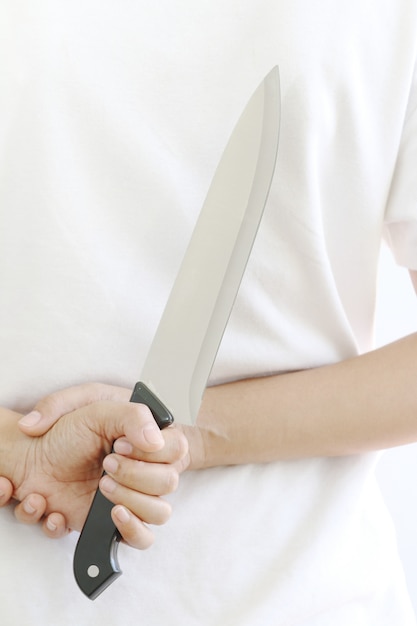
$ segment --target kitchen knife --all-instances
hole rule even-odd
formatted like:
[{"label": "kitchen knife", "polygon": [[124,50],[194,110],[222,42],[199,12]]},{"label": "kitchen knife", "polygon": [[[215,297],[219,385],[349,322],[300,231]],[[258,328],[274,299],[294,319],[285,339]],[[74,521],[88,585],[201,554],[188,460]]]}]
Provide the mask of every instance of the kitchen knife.
[{"label": "kitchen knife", "polygon": [[[130,400],[148,405],[160,429],[172,424],[174,418],[181,423],[194,424],[200,405],[202,396],[262,217],[274,171],[278,145],[280,114],[279,72],[276,66],[266,76],[248,102],[228,142],[215,173],[192,236],[146,359],[141,375],[141,382],[137,383]],[[121,537],[109,515],[114,505],[97,490],[74,553],[74,574],[79,587],[90,599],[94,599],[121,574],[117,558],[117,549]]]}]

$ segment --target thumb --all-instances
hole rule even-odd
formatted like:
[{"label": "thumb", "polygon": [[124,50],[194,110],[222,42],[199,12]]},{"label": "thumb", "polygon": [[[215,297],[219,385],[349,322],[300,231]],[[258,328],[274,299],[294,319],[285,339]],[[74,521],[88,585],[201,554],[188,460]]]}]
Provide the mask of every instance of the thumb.
[{"label": "thumb", "polygon": [[[89,429],[108,441],[112,442],[121,437],[125,437],[133,447],[144,452],[155,452],[161,450],[165,444],[165,440],[149,408],[145,404],[128,402],[124,403],[107,401],[95,403],[82,410],[82,417]],[[74,412],[74,418],[80,412]]]},{"label": "thumb", "polygon": [[112,401],[125,401],[129,399],[130,391],[124,388],[115,386],[96,383],[87,383],[66,388],[50,394],[40,399],[32,410],[20,419],[18,423],[20,428],[25,434],[33,436],[39,436],[44,434],[63,416],[75,410],[86,406],[94,402],[111,400]]}]

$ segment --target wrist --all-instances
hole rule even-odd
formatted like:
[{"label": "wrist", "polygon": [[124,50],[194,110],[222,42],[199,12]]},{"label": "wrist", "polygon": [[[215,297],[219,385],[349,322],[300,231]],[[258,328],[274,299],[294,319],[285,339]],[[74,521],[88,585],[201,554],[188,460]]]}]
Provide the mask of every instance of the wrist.
[{"label": "wrist", "polygon": [[206,429],[201,428],[197,425],[191,426],[179,424],[176,427],[180,429],[186,437],[188,444],[188,453],[186,458],[184,461],[185,469],[190,470],[194,470],[203,469],[209,467],[207,463],[207,448],[208,440]]},{"label": "wrist", "polygon": [[190,462],[189,469],[206,469],[212,467],[238,464],[247,462],[248,450],[242,452],[238,436],[234,436],[233,427],[235,421],[233,413],[240,414],[235,406],[236,402],[234,396],[236,383],[206,388],[196,425],[188,428],[186,433],[189,443]]}]

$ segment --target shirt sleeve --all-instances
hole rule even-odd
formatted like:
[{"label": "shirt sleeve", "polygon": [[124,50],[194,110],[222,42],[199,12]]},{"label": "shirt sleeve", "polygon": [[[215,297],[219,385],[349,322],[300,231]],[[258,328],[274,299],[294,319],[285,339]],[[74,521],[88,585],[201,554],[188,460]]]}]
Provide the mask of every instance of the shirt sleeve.
[{"label": "shirt sleeve", "polygon": [[393,177],[385,217],[385,233],[387,242],[391,249],[397,263],[410,269],[417,270],[417,63],[414,70],[414,76],[410,92],[410,96],[396,165]]}]

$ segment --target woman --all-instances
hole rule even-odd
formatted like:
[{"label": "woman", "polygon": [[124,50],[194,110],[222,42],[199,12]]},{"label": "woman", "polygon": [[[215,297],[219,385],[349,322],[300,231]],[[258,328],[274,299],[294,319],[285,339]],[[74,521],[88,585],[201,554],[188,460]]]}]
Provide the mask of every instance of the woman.
[{"label": "woman", "polygon": [[[2,206],[7,206],[1,230],[2,277],[1,344],[7,368],[2,376],[1,403],[16,417],[39,410],[21,425],[26,434],[39,435],[61,416],[76,430],[79,424],[101,423],[103,400],[120,403],[121,414],[147,351],[215,167],[232,128],[250,93],[274,64],[281,68],[282,109],[279,157],[268,206],[195,426],[168,428],[145,468],[149,477],[168,464],[171,488],[144,486],[139,466],[130,462],[145,454],[123,437],[109,470],[113,491],[105,493],[128,517],[127,526],[113,517],[128,542],[143,548],[153,541],[136,505],[145,493],[158,508],[181,473],[177,491],[165,498],[174,511],[167,526],[156,530],[153,548],[140,554],[122,547],[121,562],[125,574],[94,603],[87,603],[75,587],[70,566],[76,535],[72,534],[51,545],[32,528],[15,524],[9,507],[0,516],[4,570],[0,595],[5,624],[22,623],[98,624],[120,624],[138,613],[147,626],[165,624],[333,626],[415,624],[396,550],[393,530],[376,486],[373,471],[379,449],[417,440],[415,378],[417,336],[371,353],[373,312],[379,247],[384,230],[399,264],[417,271],[416,104],[416,2],[305,2],[173,3],[113,5],[89,2],[45,5],[35,13],[28,3],[16,15],[11,3],[2,8],[8,28],[3,40],[10,70],[5,80]],[[71,512],[48,504],[49,495],[34,486],[20,494],[19,520],[38,519],[46,509],[47,534],[63,535]],[[172,455],[168,438],[178,443],[180,451]],[[58,438],[61,419],[47,436]],[[17,579],[26,591],[15,598]],[[32,515],[24,512],[24,502],[35,508]]]}]

